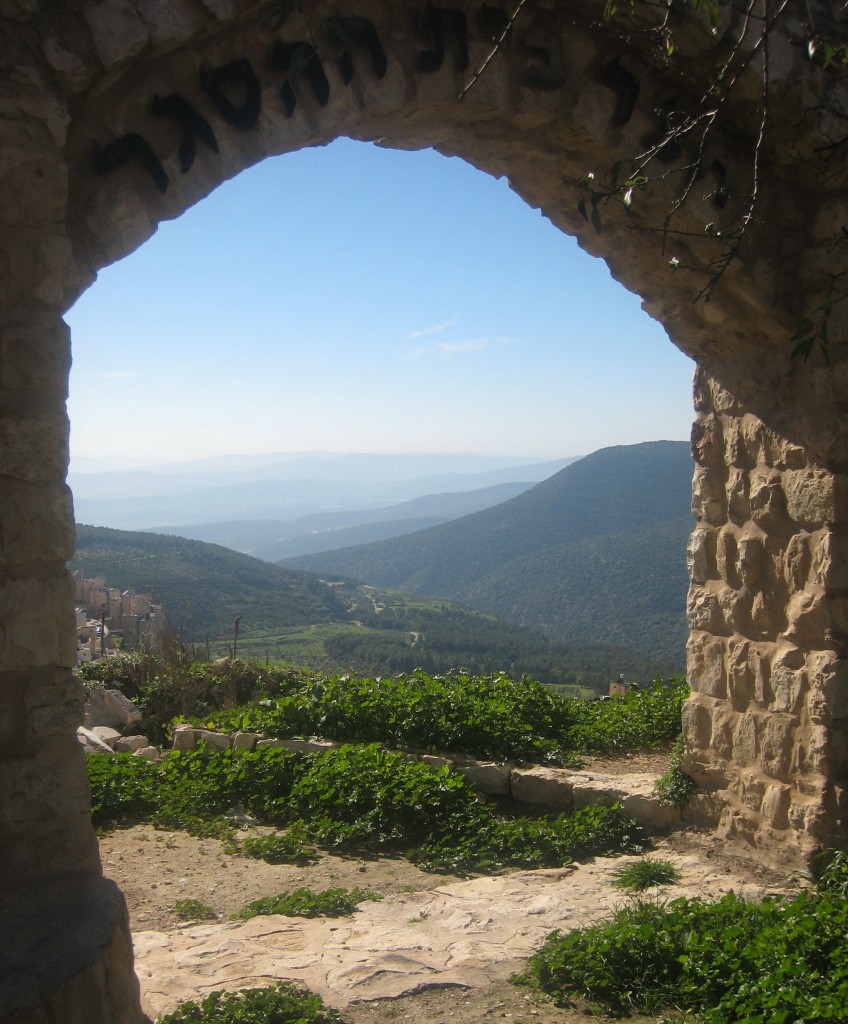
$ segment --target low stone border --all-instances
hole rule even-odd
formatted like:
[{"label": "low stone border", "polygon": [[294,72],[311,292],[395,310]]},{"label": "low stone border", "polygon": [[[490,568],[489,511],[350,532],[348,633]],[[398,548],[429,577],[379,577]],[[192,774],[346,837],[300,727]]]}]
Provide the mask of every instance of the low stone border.
[{"label": "low stone border", "polygon": [[[481,761],[462,755],[439,755],[404,752],[404,756],[438,769],[446,766],[465,777],[470,786],[483,795],[505,798],[555,812],[578,810],[593,805],[621,804],[625,813],[651,832],[666,832],[683,824],[680,808],[661,804],[653,794],[656,774],[643,772],[615,775],[540,766],[519,767],[511,764]],[[201,741],[213,749],[250,751],[267,746],[280,747],[298,753],[320,753],[339,748],[343,743],[317,738],[273,739],[253,732],[220,733],[187,725],[177,725],[174,730],[173,750],[196,750]]]}]

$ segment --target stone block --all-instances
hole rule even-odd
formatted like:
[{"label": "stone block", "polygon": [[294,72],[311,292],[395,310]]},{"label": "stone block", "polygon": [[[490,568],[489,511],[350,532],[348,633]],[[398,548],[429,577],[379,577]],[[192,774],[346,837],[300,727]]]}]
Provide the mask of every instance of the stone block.
[{"label": "stone block", "polygon": [[762,802],[762,814],[764,818],[774,829],[789,829],[789,811],[791,795],[791,790],[789,786],[784,784],[772,784],[767,787]]},{"label": "stone block", "polygon": [[803,670],[794,671],[789,668],[776,664],[772,669],[770,680],[772,695],[770,710],[791,713],[797,713],[803,705],[807,689],[807,675]]},{"label": "stone block", "polygon": [[746,587],[751,588],[762,578],[766,565],[766,556],[762,542],[756,537],[741,536],[737,542],[737,556],[736,571],[740,580]]},{"label": "stone block", "polygon": [[5,480],[0,495],[0,521],[4,525],[0,535],[0,564],[7,567],[42,562],[65,562],[73,556],[74,532],[73,508],[70,490],[63,484],[36,484],[13,480]]},{"label": "stone block", "polygon": [[121,738],[121,733],[113,728],[108,726],[95,726],[91,731],[95,733],[99,738],[111,748],[114,749],[116,741]]},{"label": "stone block", "polygon": [[161,760],[162,754],[158,747],[154,745],[148,745],[134,750],[134,756],[153,762],[157,762]]},{"label": "stone block", "polygon": [[181,751],[192,751],[196,749],[201,730],[185,724],[175,726],[174,731],[172,744],[174,750]]},{"label": "stone block", "polygon": [[691,446],[693,458],[700,467],[715,467],[723,465],[724,449],[721,421],[713,415],[707,414],[696,418],[691,430]]},{"label": "stone block", "polygon": [[738,522],[744,522],[750,519],[751,511],[749,496],[749,480],[748,475],[744,470],[732,469],[729,474],[727,485],[728,510],[730,517]]},{"label": "stone block", "polygon": [[749,493],[752,521],[766,531],[783,526],[787,521],[786,499],[781,486],[780,473],[759,468],[752,472]]},{"label": "stone block", "polygon": [[90,692],[85,707],[85,723],[88,728],[99,726],[108,726],[123,732],[141,722],[143,716],[138,707],[118,690],[108,690],[102,687],[94,687]]},{"label": "stone block", "polygon": [[727,685],[728,695],[735,705],[745,705],[754,697],[754,675],[749,661],[750,645],[748,641],[735,642],[731,641],[728,646],[727,667]]},{"label": "stone block", "polygon": [[718,474],[711,470],[696,466],[693,477],[692,492],[692,512],[696,520],[715,526],[719,526],[726,522],[726,495],[724,485]]},{"label": "stone block", "polygon": [[725,755],[739,765],[755,765],[759,762],[760,746],[758,719],[752,714],[748,713],[736,715],[732,727],[732,738],[730,747]]},{"label": "stone block", "polygon": [[820,587],[811,588],[793,595],[786,606],[786,627],[784,633],[786,639],[803,648],[813,649],[829,647],[831,619],[824,590]]},{"label": "stone block", "polygon": [[728,633],[749,634],[752,617],[753,598],[747,589],[737,590],[730,586],[724,586],[717,589],[716,596],[722,616],[724,627],[721,632]]},{"label": "stone block", "polygon": [[797,719],[782,714],[774,713],[767,717],[760,734],[760,753],[763,770],[773,778],[780,781],[789,781],[794,742],[794,733],[797,726]]},{"label": "stone block", "polygon": [[8,582],[0,586],[0,662],[5,670],[28,669],[50,666],[60,666],[70,668],[76,664],[76,640],[73,625],[73,586],[69,576],[63,573],[51,579],[33,579]]},{"label": "stone block", "polygon": [[[811,719],[824,724],[834,719],[848,718],[848,663],[843,659],[836,658],[832,652],[821,651],[810,655],[807,661],[807,670],[810,683],[810,696],[808,702]],[[813,701],[820,702],[824,706],[816,711]]]},{"label": "stone block", "polygon": [[814,582],[825,584],[839,591],[848,591],[848,536],[845,536],[841,529],[825,529],[811,535],[810,542],[812,550],[813,571],[815,575]]},{"label": "stone block", "polygon": [[130,736],[124,736],[116,740],[114,749],[120,753],[133,753],[150,745],[148,738],[142,735],[132,735]]},{"label": "stone block", "polygon": [[44,411],[39,415],[25,417],[10,415],[0,415],[0,433],[3,443],[0,447],[0,476],[9,477],[25,482],[51,484],[64,480],[68,462],[69,423],[65,412]]},{"label": "stone block", "polygon": [[516,768],[511,771],[511,791],[513,799],[520,802],[542,806],[559,811],[568,810],[573,806],[571,773],[560,769],[542,767]]},{"label": "stone block", "polygon": [[715,589],[709,584],[703,587],[693,583],[689,589],[687,600],[687,620],[691,631],[720,634],[725,631],[725,622]]},{"label": "stone block", "polygon": [[737,587],[739,583],[737,572],[737,563],[738,555],[736,538],[732,528],[727,527],[718,533],[716,544],[716,563],[720,579],[732,587]]},{"label": "stone block", "polygon": [[787,545],[784,557],[784,577],[791,591],[803,590],[808,580],[811,564],[811,555],[808,543],[809,535],[803,532],[792,536]]},{"label": "stone block", "polygon": [[425,764],[430,768],[434,770],[440,770],[446,767],[453,768],[453,760],[447,757],[429,754],[420,755],[420,761]]},{"label": "stone block", "polygon": [[727,681],[725,665],[725,642],[721,639],[710,636],[704,633],[692,633],[687,643],[687,676],[692,690],[721,700],[727,696]]},{"label": "stone block", "polygon": [[782,480],[788,514],[796,523],[813,528],[835,522],[836,516],[833,482],[833,476],[829,471],[818,469],[804,469],[802,470],[785,470],[782,475]]},{"label": "stone block", "polygon": [[709,708],[693,696],[683,704],[681,712],[683,732],[686,742],[686,746],[692,749],[701,751],[709,749],[712,737],[712,717]]},{"label": "stone block", "polygon": [[256,747],[258,736],[254,733],[243,731],[238,731],[233,735],[232,744],[233,751],[252,752]]},{"label": "stone block", "polygon": [[711,530],[696,529],[690,536],[687,547],[687,562],[689,578],[693,583],[704,584],[712,574],[712,568],[713,560],[710,549],[714,546],[714,536]]},{"label": "stone block", "polygon": [[476,764],[457,766],[456,770],[459,774],[463,775],[470,786],[479,792],[493,796],[508,796],[511,791],[511,769],[506,765],[489,762],[481,762]]},{"label": "stone block", "polygon": [[280,745],[295,753],[304,754],[322,754],[339,748],[342,744],[338,742],[334,741],[316,738],[304,739],[298,738],[280,740]]},{"label": "stone block", "polygon": [[86,753],[107,753],[111,754],[114,752],[112,747],[93,731],[88,729],[83,726],[78,726],[77,731],[77,737]]},{"label": "stone block", "polygon": [[205,744],[208,749],[222,751],[230,749],[232,742],[232,737],[228,734],[219,733],[211,730],[200,730],[199,742]]}]

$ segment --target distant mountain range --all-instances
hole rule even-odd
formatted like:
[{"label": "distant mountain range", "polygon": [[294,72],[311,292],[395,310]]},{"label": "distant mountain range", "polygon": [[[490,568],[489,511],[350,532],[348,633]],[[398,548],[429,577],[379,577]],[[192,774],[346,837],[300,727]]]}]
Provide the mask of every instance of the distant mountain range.
[{"label": "distant mountain range", "polygon": [[342,455],[322,454],[228,458],[128,470],[95,472],[72,469],[68,478],[73,494],[78,520],[98,525],[127,529],[176,529],[184,526],[243,520],[290,520],[323,512],[380,509],[427,495],[475,490],[517,481],[535,483],[550,476],[575,458],[528,462],[514,458],[449,454],[445,455],[412,453],[403,455]]},{"label": "distant mountain range", "polygon": [[244,520],[161,527],[148,531],[161,534],[172,534],[225,546],[273,562],[296,556],[377,541],[427,528],[498,504],[530,488],[534,484],[525,482],[500,484],[482,489],[426,495],[384,508],[317,513],[291,520]]},{"label": "distant mountain range", "polygon": [[287,567],[353,578],[378,586],[448,598],[511,622],[539,630],[558,643],[613,643],[669,660],[682,668],[686,634],[685,611],[686,587],[685,544],[693,525],[690,509],[692,463],[688,443],[661,441],[601,450],[564,468],[555,475],[507,502],[429,529],[377,543],[282,560]]}]

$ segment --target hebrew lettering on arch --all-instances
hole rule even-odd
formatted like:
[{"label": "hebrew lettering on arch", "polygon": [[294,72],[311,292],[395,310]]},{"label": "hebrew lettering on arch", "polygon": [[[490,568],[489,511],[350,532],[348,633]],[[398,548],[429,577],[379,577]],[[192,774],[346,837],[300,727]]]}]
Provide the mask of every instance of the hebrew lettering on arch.
[{"label": "hebrew lettering on arch", "polygon": [[621,57],[617,56],[607,64],[603,71],[602,78],[603,82],[613,90],[618,100],[612,123],[621,126],[626,125],[632,117],[640,91],[640,86],[636,77],[621,65]]},{"label": "hebrew lettering on arch", "polygon": [[296,91],[302,77],[308,82],[320,106],[325,106],[329,100],[330,85],[316,51],[312,45],[306,42],[284,43],[278,40],[273,46],[271,62],[273,70],[282,72],[287,78],[280,89],[287,117],[293,116],[297,103]]},{"label": "hebrew lettering on arch", "polygon": [[[261,109],[261,89],[259,81],[249,61],[245,58],[240,58],[213,70],[203,66],[200,71],[201,86],[210,98],[221,117],[234,127],[243,131],[253,129],[258,122]],[[234,103],[224,90],[241,91],[242,97],[240,103]]]},{"label": "hebrew lettering on arch", "polygon": [[95,166],[99,174],[106,174],[128,163],[139,162],[150,176],[161,194],[166,194],[169,184],[169,178],[156,154],[147,140],[140,133],[132,132],[124,135],[105,146],[95,144],[94,151]]},{"label": "hebrew lettering on arch", "polygon": [[417,67],[419,72],[433,73],[439,70],[443,64],[445,53],[445,35],[449,34],[454,37],[456,49],[456,70],[462,72],[468,67],[469,61],[467,20],[463,12],[445,8],[434,8],[429,1],[419,23],[419,30],[431,37],[432,47],[419,53]]},{"label": "hebrew lettering on arch", "polygon": [[523,48],[534,63],[529,64],[524,71],[523,80],[524,84],[539,89],[558,89],[564,85],[566,76],[562,40],[559,34],[539,27],[533,27],[522,39]]},{"label": "hebrew lettering on arch", "polygon": [[325,29],[344,49],[338,61],[339,70],[344,84],[348,85],[353,77],[355,69],[351,50],[362,49],[368,51],[376,78],[381,79],[385,76],[387,69],[387,58],[376,28],[371,20],[360,16],[335,18],[325,23]]},{"label": "hebrew lettering on arch", "polygon": [[219,149],[214,132],[210,124],[182,97],[176,94],[165,97],[154,96],[150,105],[151,112],[157,116],[172,118],[182,128],[183,136],[179,149],[179,154],[182,172],[187,173],[193,165],[196,154],[196,139],[198,139],[214,153],[218,153]]}]

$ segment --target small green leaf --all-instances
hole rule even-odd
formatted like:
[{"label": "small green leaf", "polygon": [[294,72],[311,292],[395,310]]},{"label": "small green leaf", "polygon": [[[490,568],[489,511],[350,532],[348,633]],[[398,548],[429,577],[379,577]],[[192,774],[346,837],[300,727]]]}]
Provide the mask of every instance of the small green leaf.
[{"label": "small green leaf", "polygon": [[596,231],[599,236],[602,232],[602,226],[601,217],[596,205],[593,202],[593,208],[591,216],[591,222]]}]

